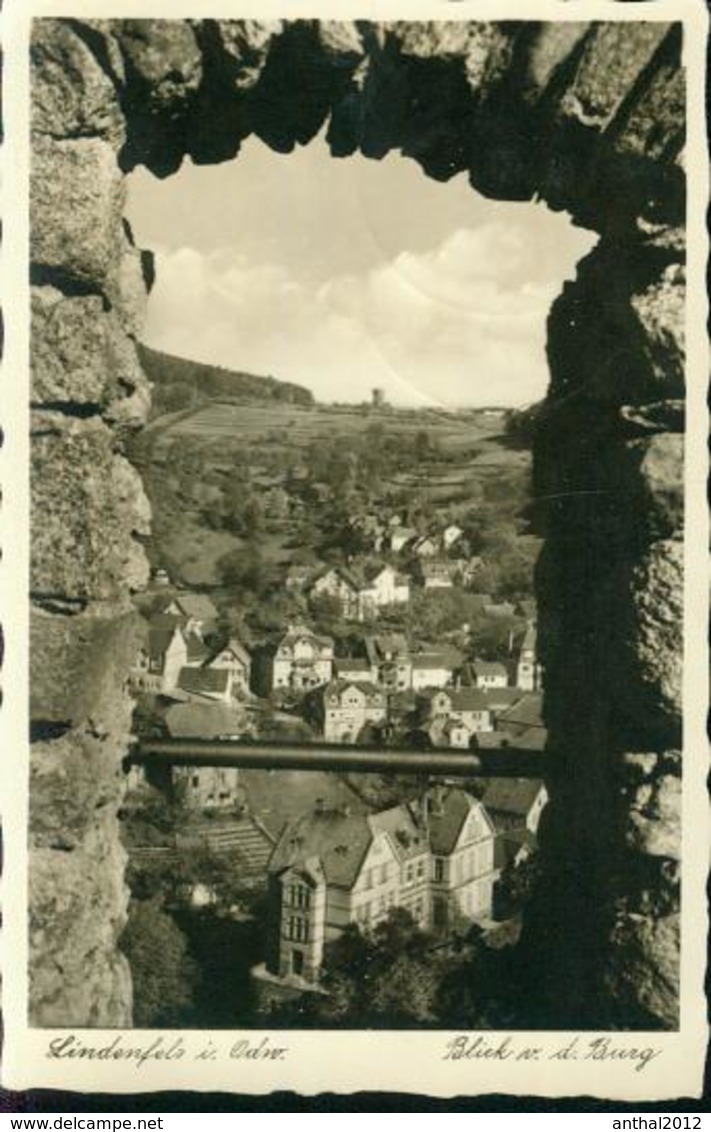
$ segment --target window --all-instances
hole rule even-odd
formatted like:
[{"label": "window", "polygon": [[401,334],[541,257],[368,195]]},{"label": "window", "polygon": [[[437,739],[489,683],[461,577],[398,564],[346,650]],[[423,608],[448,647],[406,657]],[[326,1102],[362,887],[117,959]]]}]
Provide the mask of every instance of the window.
[{"label": "window", "polygon": [[385,883],[388,878],[388,866],[386,862],[380,866],[379,875],[379,883]]},{"label": "window", "polygon": [[434,874],[433,878],[435,882],[439,883],[443,882],[445,878],[444,871],[444,862],[442,858],[434,858]]},{"label": "window", "polygon": [[300,942],[308,942],[308,923],[297,916],[291,916],[289,919],[287,937],[292,940]]},{"label": "window", "polygon": [[291,902],[294,907],[301,909],[308,909],[310,906],[310,892],[304,885],[296,885],[291,890]]},{"label": "window", "polygon": [[292,952],[292,974],[302,977],[304,969],[304,955],[302,951],[295,949]]},{"label": "window", "polygon": [[423,879],[425,870],[424,861],[420,860],[417,864],[417,879],[419,880]]},{"label": "window", "polygon": [[414,877],[414,871],[412,865],[407,865],[405,872],[405,884],[409,884],[413,883]]},{"label": "window", "polygon": [[199,787],[200,779],[198,774],[194,774],[192,777],[191,782],[192,787],[196,788]]}]

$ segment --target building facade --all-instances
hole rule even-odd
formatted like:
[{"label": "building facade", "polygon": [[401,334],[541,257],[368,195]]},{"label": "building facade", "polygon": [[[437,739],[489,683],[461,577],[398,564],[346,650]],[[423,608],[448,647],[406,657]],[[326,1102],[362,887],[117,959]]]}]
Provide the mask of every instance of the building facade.
[{"label": "building facade", "polygon": [[278,643],[271,658],[270,691],[286,691],[305,692],[331,680],[333,668],[334,646],[332,638],[317,635],[303,625],[290,625],[286,633]]},{"label": "building facade", "polygon": [[324,739],[329,742],[344,743],[355,743],[365,724],[385,722],[387,715],[387,697],[385,691],[369,681],[336,680],[325,687],[319,692],[320,706],[320,719],[322,726]]},{"label": "building facade", "polygon": [[315,809],[287,824],[276,845],[269,863],[270,915],[266,963],[270,975],[295,983],[316,983],[326,947],[352,923],[366,931],[385,918],[393,907],[407,909],[421,929],[447,931],[491,915],[494,884],[498,876],[494,861],[494,829],[483,804],[461,789],[448,787],[429,790],[416,803],[402,804],[375,814],[353,813],[347,808],[333,809],[317,803]]}]

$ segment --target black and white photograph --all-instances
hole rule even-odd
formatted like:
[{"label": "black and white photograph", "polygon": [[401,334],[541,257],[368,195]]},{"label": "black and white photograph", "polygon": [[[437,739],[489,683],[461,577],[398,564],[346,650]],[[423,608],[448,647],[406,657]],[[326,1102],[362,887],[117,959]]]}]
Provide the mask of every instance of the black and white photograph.
[{"label": "black and white photograph", "polygon": [[[51,1084],[60,1075],[104,1073],[102,1088],[131,1089],[143,1054],[165,1089],[173,1057],[188,1089],[209,1069],[221,1087],[257,1091],[311,1079],[298,1051],[367,1040],[376,1087],[461,1091],[513,1091],[526,1070],[528,1092],[572,1091],[652,1097],[699,1090],[704,1056],[704,877],[709,845],[704,789],[706,567],[704,293],[686,292],[689,223],[703,220],[705,171],[692,173],[689,106],[703,105],[703,4],[554,4],[490,18],[470,2],[430,4],[428,19],[380,3],[352,19],[234,4],[229,13],[138,16],[118,3],[26,19],[29,202],[25,274],[29,343],[7,347],[28,362],[29,580],[20,578],[17,607],[29,602],[28,808],[2,808],[6,838],[22,827],[27,859],[13,881],[24,916],[24,970],[7,1016],[10,1084]],[[414,1063],[387,1067],[386,1051],[407,1039]],[[316,1079],[349,1087],[347,1056]],[[703,238],[688,265],[698,289],[706,251]],[[30,1037],[37,1063],[18,1067]]]}]

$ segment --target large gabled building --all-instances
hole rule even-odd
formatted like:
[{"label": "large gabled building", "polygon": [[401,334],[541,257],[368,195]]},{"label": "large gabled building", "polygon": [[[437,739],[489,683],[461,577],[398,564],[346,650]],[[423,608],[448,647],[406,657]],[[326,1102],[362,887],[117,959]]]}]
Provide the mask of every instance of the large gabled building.
[{"label": "large gabled building", "polygon": [[276,845],[269,863],[270,916],[266,967],[271,976],[297,983],[316,983],[327,943],[338,938],[350,923],[368,929],[386,917],[393,907],[407,909],[421,928],[446,930],[491,915],[493,887],[498,875],[494,863],[494,827],[482,803],[459,788],[439,787],[426,792],[416,804],[401,804],[376,814],[354,813],[347,808],[330,808],[319,802],[314,809],[287,824]]}]

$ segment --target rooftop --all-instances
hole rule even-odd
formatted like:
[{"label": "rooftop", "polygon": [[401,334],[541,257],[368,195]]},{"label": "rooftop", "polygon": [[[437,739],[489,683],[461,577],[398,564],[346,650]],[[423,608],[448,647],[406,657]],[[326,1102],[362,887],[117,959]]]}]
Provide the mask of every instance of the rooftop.
[{"label": "rooftop", "polygon": [[197,694],[223,694],[229,689],[230,673],[225,669],[183,667],[180,671],[178,679],[178,685],[184,691]]},{"label": "rooftop", "polygon": [[545,789],[542,781],[538,779],[518,778],[491,778],[487,785],[483,800],[485,806],[491,813],[503,813],[525,818],[538,798],[541,790]]},{"label": "rooftop", "polygon": [[176,704],[168,708],[165,715],[165,721],[171,736],[175,738],[204,738],[209,739],[240,734],[244,728],[244,720],[240,712],[227,704],[212,702],[193,702]]},{"label": "rooftop", "polygon": [[207,595],[185,592],[179,592],[172,597],[171,604],[175,603],[184,615],[195,619],[207,621],[216,620],[218,616],[218,611]]}]

